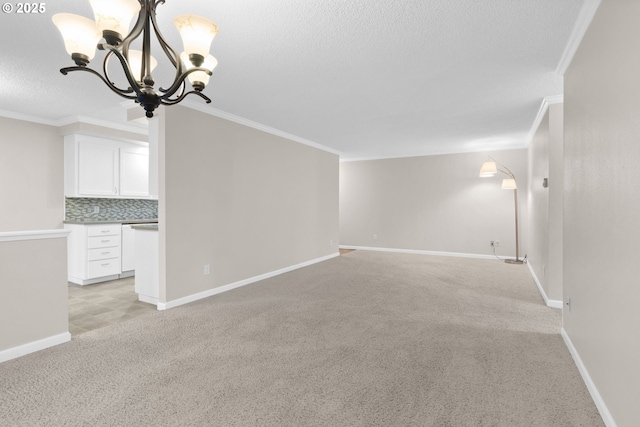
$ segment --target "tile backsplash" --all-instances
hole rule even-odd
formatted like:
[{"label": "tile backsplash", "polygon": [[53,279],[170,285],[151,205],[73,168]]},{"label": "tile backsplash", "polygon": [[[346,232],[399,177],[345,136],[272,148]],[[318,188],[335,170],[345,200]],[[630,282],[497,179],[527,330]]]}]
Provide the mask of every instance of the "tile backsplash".
[{"label": "tile backsplash", "polygon": [[119,199],[97,198],[65,198],[65,220],[69,221],[104,220],[135,220],[156,219],[158,216],[158,201],[147,199]]}]

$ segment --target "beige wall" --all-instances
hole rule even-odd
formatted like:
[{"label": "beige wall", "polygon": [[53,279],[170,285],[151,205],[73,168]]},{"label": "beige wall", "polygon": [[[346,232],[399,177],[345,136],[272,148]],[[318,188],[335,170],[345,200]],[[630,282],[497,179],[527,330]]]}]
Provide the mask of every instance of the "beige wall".
[{"label": "beige wall", "polygon": [[[161,236],[164,232],[166,251],[166,302],[333,254],[338,252],[338,156],[235,123],[182,107],[165,108],[165,140],[160,147],[160,192],[159,209]],[[203,274],[204,264],[211,264],[212,275]]]},{"label": "beige wall", "polygon": [[596,387],[619,427],[640,426],[640,406],[638,402],[640,387],[640,265],[638,258],[640,195],[640,51],[640,2],[633,0],[603,0],[565,76],[565,114],[564,285],[564,298],[571,298],[571,311],[565,308],[563,318],[564,328],[572,341]]},{"label": "beige wall", "polygon": [[[548,244],[548,270],[546,274],[547,280],[547,296],[551,300],[562,302],[563,294],[563,224],[564,170],[564,104],[551,104],[549,108],[549,119],[550,137],[548,150],[549,156],[549,185],[548,189],[549,195]],[[536,185],[542,185],[539,181]]]},{"label": "beige wall", "polygon": [[63,170],[64,166],[63,149],[63,138],[56,127],[18,120],[0,117],[0,187],[0,231],[19,231],[61,228],[64,217],[64,209]]},{"label": "beige wall", "polygon": [[[564,191],[563,178],[563,104],[550,104],[528,148],[529,164],[529,228],[528,261],[548,299],[557,304],[561,304],[562,298],[562,196]],[[544,189],[543,184],[544,177],[548,179],[549,186]]]},{"label": "beige wall", "polygon": [[[68,332],[67,269],[66,237],[52,239],[0,242],[0,340],[0,351]],[[0,232],[9,232],[33,230],[46,230],[62,228],[64,213],[63,170],[64,166],[63,138],[55,127],[19,120],[0,117],[0,206]]]},{"label": "beige wall", "polygon": [[66,254],[66,237],[49,239],[0,242],[0,351],[15,347],[68,332],[68,300]]},{"label": "beige wall", "polygon": [[515,236],[513,191],[500,189],[503,175],[490,178],[478,178],[480,167],[489,154],[512,170],[518,179],[520,210],[520,257],[526,253],[527,183],[527,149],[520,149],[486,153],[472,153],[349,162],[342,162],[340,168],[340,245],[491,255],[490,240],[499,240],[501,245],[497,250],[498,255],[515,256]]},{"label": "beige wall", "polygon": [[548,268],[548,251],[549,191],[541,185],[544,178],[549,176],[549,111],[546,112],[528,147],[529,177],[528,197],[529,205],[529,234],[528,259],[530,266],[548,297],[549,290],[546,274]]}]

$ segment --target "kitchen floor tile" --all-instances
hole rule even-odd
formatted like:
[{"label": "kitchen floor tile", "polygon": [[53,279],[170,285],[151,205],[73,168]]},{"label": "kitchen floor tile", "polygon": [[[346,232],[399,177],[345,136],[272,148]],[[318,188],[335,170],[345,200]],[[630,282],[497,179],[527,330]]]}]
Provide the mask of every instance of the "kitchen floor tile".
[{"label": "kitchen floor tile", "polygon": [[90,285],[80,286],[69,282],[69,329],[72,336],[81,334],[85,332],[121,322],[157,310],[154,305],[138,301],[134,288],[134,277],[121,279]]}]

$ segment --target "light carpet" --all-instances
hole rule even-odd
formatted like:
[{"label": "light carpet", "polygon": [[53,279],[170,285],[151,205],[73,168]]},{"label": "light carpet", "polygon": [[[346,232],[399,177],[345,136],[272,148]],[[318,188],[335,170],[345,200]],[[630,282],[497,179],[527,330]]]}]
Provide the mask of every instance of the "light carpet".
[{"label": "light carpet", "polygon": [[526,267],[488,260],[358,251],[165,312],[152,312],[126,322],[82,334],[69,343],[0,364],[0,426],[600,426],[604,425],[559,333],[561,311],[545,307]]}]

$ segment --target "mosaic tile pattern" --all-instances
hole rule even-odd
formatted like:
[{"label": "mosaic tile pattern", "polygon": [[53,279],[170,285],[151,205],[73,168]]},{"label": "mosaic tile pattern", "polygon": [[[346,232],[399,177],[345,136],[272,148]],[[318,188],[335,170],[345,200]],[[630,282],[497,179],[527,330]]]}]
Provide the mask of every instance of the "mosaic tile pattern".
[{"label": "mosaic tile pattern", "polygon": [[65,198],[65,220],[69,221],[128,220],[137,220],[156,219],[158,216],[158,201],[147,199],[118,199],[96,198]]}]

